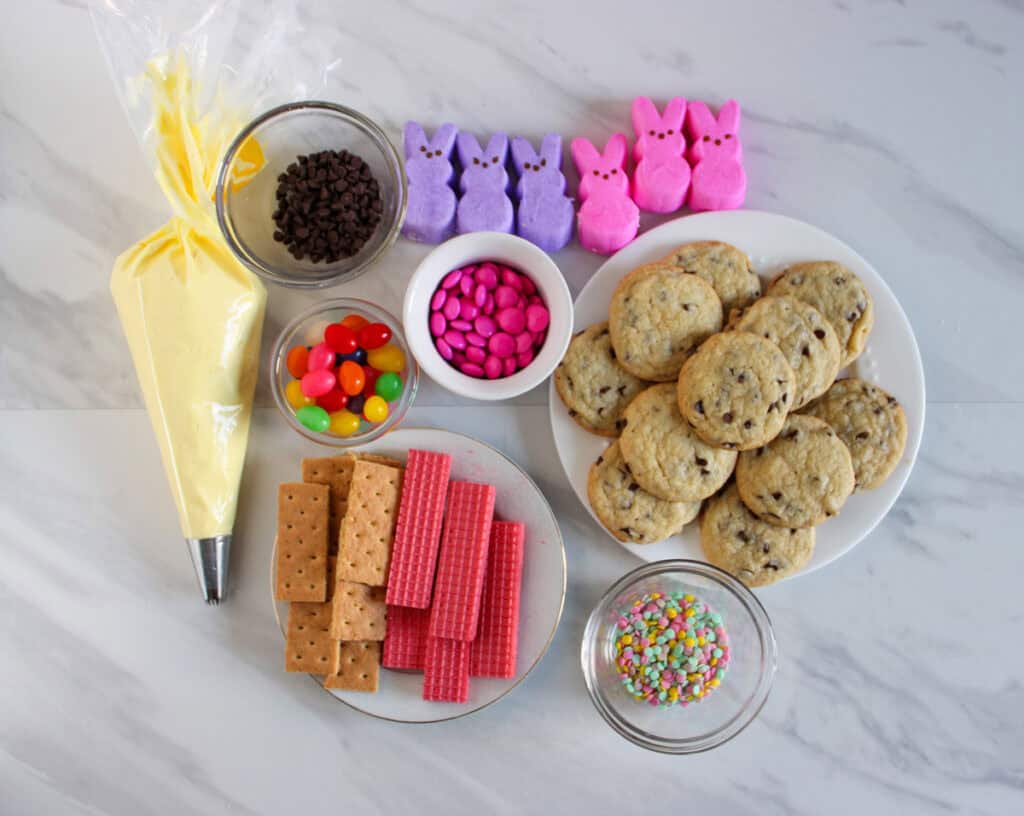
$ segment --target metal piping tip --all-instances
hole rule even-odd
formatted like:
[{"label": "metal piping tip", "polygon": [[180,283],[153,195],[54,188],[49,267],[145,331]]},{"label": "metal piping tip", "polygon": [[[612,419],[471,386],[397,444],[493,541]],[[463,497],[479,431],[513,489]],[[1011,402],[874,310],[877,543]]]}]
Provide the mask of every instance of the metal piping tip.
[{"label": "metal piping tip", "polygon": [[190,538],[186,540],[201,592],[206,603],[215,606],[225,599],[230,552],[232,537],[231,533],[207,538]]}]

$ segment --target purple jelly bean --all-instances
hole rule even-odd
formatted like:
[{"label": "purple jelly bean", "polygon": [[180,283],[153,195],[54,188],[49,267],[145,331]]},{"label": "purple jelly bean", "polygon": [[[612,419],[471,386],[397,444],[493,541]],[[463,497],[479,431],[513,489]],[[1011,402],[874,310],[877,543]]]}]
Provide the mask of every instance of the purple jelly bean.
[{"label": "purple jelly bean", "polygon": [[503,375],[503,365],[501,359],[493,355],[488,355],[485,360],[483,365],[485,374],[488,379],[495,379]]},{"label": "purple jelly bean", "polygon": [[531,349],[524,352],[517,354],[515,359],[519,368],[525,368],[534,358],[534,353]]},{"label": "purple jelly bean", "polygon": [[479,307],[468,297],[464,297],[460,303],[460,316],[462,319],[470,321],[476,318],[479,314]]},{"label": "purple jelly bean", "polygon": [[464,334],[456,329],[450,329],[444,333],[444,339],[453,349],[464,350],[467,345]]},{"label": "purple jelly bean", "polygon": [[457,286],[463,277],[463,271],[459,268],[448,273],[442,281],[441,284],[441,288],[446,290]]},{"label": "purple jelly bean", "polygon": [[478,283],[473,294],[473,303],[478,309],[483,307],[486,302],[488,293],[486,288],[482,283]]},{"label": "purple jelly bean", "polygon": [[521,279],[523,290],[526,295],[531,296],[536,293],[536,286],[530,277],[521,274]]},{"label": "purple jelly bean", "polygon": [[518,308],[507,308],[498,312],[496,317],[498,325],[506,332],[514,335],[523,332],[526,326],[526,317],[524,311]]},{"label": "purple jelly bean", "polygon": [[509,357],[515,353],[515,342],[512,336],[504,332],[497,332],[488,341],[488,347],[490,351],[500,357],[505,358]]},{"label": "purple jelly bean", "polygon": [[487,299],[484,304],[483,309],[484,313],[488,315],[493,315],[496,309],[495,299],[492,293],[488,292]]},{"label": "purple jelly bean", "polygon": [[533,348],[534,342],[534,336],[527,331],[525,331],[515,336],[515,345],[516,353],[521,353]]},{"label": "purple jelly bean", "polygon": [[430,307],[432,311],[439,311],[444,305],[447,298],[447,292],[445,289],[439,288],[434,294],[431,300]]},{"label": "purple jelly bean", "polygon": [[481,347],[482,348],[487,346],[487,339],[473,331],[468,331],[465,336],[468,343],[473,346]]},{"label": "purple jelly bean", "polygon": [[443,307],[442,312],[446,319],[451,320],[458,318],[461,309],[461,305],[456,297],[449,297]]},{"label": "purple jelly bean", "polygon": [[518,291],[522,290],[522,282],[519,274],[507,267],[502,267],[501,280],[504,285],[509,286]]},{"label": "purple jelly bean", "polygon": [[462,295],[466,296],[470,295],[475,287],[475,282],[473,278],[467,275],[464,275],[459,282],[459,287]]},{"label": "purple jelly bean", "polygon": [[444,360],[451,361],[453,357],[453,350],[449,344],[442,338],[437,338],[435,341],[436,348]]},{"label": "purple jelly bean", "polygon": [[429,326],[431,334],[435,337],[441,337],[447,329],[447,322],[443,315],[438,312],[434,312],[430,317]]},{"label": "purple jelly bean", "polygon": [[476,318],[474,325],[476,332],[486,338],[491,337],[497,330],[497,325],[491,317],[485,315],[481,315]]},{"label": "purple jelly bean", "polygon": [[483,364],[487,357],[487,353],[482,348],[472,345],[468,345],[465,351],[465,355],[470,362],[478,364]]},{"label": "purple jelly bean", "polygon": [[543,306],[534,304],[527,307],[525,313],[527,328],[532,332],[538,333],[546,329],[549,323],[550,317],[549,311]]},{"label": "purple jelly bean", "polygon": [[500,309],[509,308],[515,306],[518,301],[518,294],[512,287],[502,285],[498,287],[494,294],[495,305]]},{"label": "purple jelly bean", "polygon": [[511,356],[503,360],[503,372],[504,376],[510,376],[516,372],[518,367],[514,356]]},{"label": "purple jelly bean", "polygon": [[461,332],[467,332],[473,329],[473,323],[467,320],[458,319],[450,321],[449,326]]},{"label": "purple jelly bean", "polygon": [[475,276],[476,281],[486,287],[487,290],[492,290],[498,285],[498,271],[494,264],[488,262],[481,265],[477,270]]},{"label": "purple jelly bean", "polygon": [[480,365],[470,362],[465,362],[459,366],[460,371],[465,374],[472,377],[478,378],[484,375],[484,370]]}]

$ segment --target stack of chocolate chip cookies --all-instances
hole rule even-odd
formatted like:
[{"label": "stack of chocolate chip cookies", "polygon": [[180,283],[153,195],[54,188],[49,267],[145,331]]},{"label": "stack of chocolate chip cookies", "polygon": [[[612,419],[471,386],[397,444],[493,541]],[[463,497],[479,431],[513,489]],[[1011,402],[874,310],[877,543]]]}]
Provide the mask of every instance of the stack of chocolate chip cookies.
[{"label": "stack of chocolate chip cookies", "polygon": [[638,267],[623,278],[613,294],[608,320],[578,332],[554,375],[555,387],[572,418],[587,431],[616,439],[591,467],[587,492],[595,515],[618,540],[641,544],[667,539],[700,515],[701,540],[707,559],[752,586],[768,584],[802,569],[813,553],[816,525],[837,514],[853,491],[876,488],[897,466],[905,445],[908,425],[897,401],[879,387],[855,378],[836,380],[839,371],[862,354],[873,323],[873,302],[859,277],[835,261],[804,262],[787,268],[764,290],[747,254],[723,242],[707,241],[683,245],[661,260]]}]

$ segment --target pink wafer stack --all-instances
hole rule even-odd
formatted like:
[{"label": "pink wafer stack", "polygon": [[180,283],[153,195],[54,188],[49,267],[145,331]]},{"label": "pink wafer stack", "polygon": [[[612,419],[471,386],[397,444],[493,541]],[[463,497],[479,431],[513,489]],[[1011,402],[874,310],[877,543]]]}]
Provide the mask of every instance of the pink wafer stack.
[{"label": "pink wafer stack", "polygon": [[520,598],[525,536],[525,528],[521,522],[493,521],[486,574],[482,595],[478,632],[471,646],[469,671],[472,676],[511,678],[515,676],[518,636]]},{"label": "pink wafer stack", "polygon": [[427,637],[424,671],[423,699],[430,701],[464,703],[468,701],[469,691],[469,664],[471,644],[467,641],[433,637]]},{"label": "pink wafer stack", "polygon": [[451,455],[429,451],[410,450],[407,459],[401,499],[396,527],[386,600],[389,605],[427,609],[430,605],[451,465]]},{"label": "pink wafer stack", "polygon": [[424,670],[427,644],[427,631],[429,623],[430,610],[388,605],[387,612],[387,632],[383,643],[382,664],[385,668],[398,669]]}]

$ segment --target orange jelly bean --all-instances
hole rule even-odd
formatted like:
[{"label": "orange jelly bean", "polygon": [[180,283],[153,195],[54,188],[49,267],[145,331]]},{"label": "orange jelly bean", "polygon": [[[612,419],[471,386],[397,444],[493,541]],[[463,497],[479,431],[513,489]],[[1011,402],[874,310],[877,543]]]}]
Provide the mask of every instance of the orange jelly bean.
[{"label": "orange jelly bean", "polygon": [[370,322],[367,319],[357,314],[350,314],[340,321],[341,325],[348,327],[357,333]]},{"label": "orange jelly bean", "polygon": [[362,366],[353,361],[349,360],[342,363],[338,370],[338,377],[343,391],[350,396],[354,396],[361,393],[365,384],[365,375]]},{"label": "orange jelly bean", "polygon": [[309,351],[305,346],[299,345],[290,349],[286,357],[286,367],[291,376],[296,379],[300,379],[308,372],[308,361]]}]

